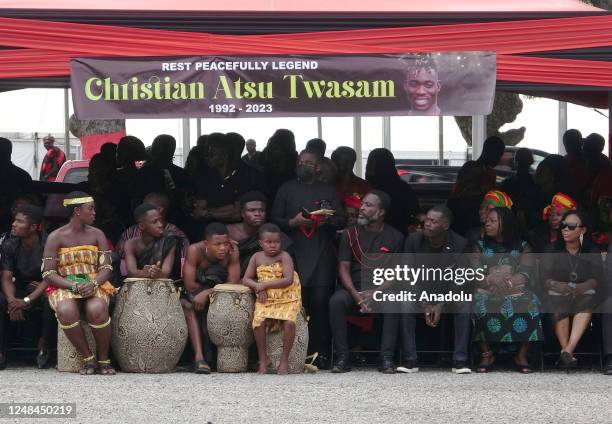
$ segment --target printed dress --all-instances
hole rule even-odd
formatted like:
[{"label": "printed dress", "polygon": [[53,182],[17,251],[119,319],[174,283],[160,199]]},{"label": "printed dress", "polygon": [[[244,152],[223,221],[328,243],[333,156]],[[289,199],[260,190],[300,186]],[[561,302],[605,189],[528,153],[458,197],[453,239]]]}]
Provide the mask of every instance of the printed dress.
[{"label": "printed dress", "polygon": [[[98,272],[98,264],[103,261],[104,253],[99,251],[97,246],[88,245],[65,248],[61,248],[58,252],[58,274],[63,277],[72,282],[81,282],[85,283],[93,280],[96,276]],[[46,290],[48,294],[49,302],[53,310],[56,310],[57,305],[64,299],[78,299],[82,298],[80,294],[74,293],[70,290],[49,285]],[[110,299],[109,296],[115,294],[116,290],[111,283],[107,281],[96,288],[93,296],[104,299],[108,305]]]},{"label": "printed dress", "polygon": [[524,254],[528,254],[527,242],[522,242],[518,247],[509,250],[497,242],[479,240],[476,245],[479,253],[479,266],[486,266],[488,270],[496,266],[511,265],[514,273],[520,273],[527,277],[528,281],[522,293],[510,295],[496,295],[481,289],[477,289],[474,298],[474,309],[475,323],[474,340],[502,343],[527,342],[543,341],[543,333],[540,315],[540,302],[538,298],[529,288],[533,273],[533,268],[525,265],[525,261],[521,261]]},{"label": "printed dress", "polygon": [[[290,321],[295,322],[298,314],[301,309],[301,287],[298,275],[294,270],[293,281],[289,286],[282,288],[267,289],[267,299],[266,303],[256,302],[254,311],[253,328],[259,327],[264,320],[268,319],[273,320],[268,330],[273,331],[280,329],[280,323],[277,321]],[[259,283],[276,280],[283,278],[283,269],[281,264],[277,262],[271,265],[262,265],[257,267],[257,279]]]}]

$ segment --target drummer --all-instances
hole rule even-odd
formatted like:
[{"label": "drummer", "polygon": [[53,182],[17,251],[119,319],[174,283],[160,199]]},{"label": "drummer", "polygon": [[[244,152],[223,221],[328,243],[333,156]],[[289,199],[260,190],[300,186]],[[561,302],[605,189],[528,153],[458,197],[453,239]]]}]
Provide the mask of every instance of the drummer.
[{"label": "drummer", "polygon": [[204,241],[190,245],[183,271],[183,278],[187,294],[181,298],[181,302],[187,323],[190,338],[194,352],[194,373],[210,374],[211,370],[208,364],[212,359],[211,341],[208,335],[206,320],[210,296],[216,284],[225,283],[239,284],[240,278],[240,266],[238,249],[235,243],[230,242],[227,227],[220,223],[211,223],[206,228]]},{"label": "drummer", "polygon": [[126,265],[129,278],[148,278],[152,279],[169,278],[178,278],[178,275],[173,275],[173,268],[175,261],[177,247],[180,241],[179,237],[164,232],[164,223],[157,207],[151,204],[143,203],[135,209],[134,216],[140,231],[140,236],[128,240],[125,245]]},{"label": "drummer", "polygon": [[[84,366],[80,373],[84,375],[99,373],[105,375],[116,374],[109,358],[109,351],[111,336],[111,320],[108,307],[110,298],[116,290],[108,280],[113,270],[107,241],[103,232],[92,226],[95,219],[95,210],[94,199],[88,194],[81,192],[71,192],[63,202],[70,215],[69,223],[48,235],[44,250],[42,264],[42,277],[49,285],[47,291],[50,305],[56,314],[59,326],[84,359]],[[81,311],[82,309],[95,339],[97,350],[97,361],[90,349],[81,326]]]}]

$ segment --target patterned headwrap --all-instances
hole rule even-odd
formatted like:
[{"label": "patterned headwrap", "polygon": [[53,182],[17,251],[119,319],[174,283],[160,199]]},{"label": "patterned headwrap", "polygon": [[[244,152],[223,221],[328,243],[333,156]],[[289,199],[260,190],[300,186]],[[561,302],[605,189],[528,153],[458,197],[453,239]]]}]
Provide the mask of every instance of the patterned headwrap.
[{"label": "patterned headwrap", "polygon": [[490,191],[485,194],[483,201],[493,205],[495,207],[507,208],[509,209],[512,207],[513,203],[511,199],[505,192],[499,191]]},{"label": "patterned headwrap", "polygon": [[355,194],[345,196],[343,199],[343,202],[346,208],[347,207],[356,209],[360,209],[361,205],[362,199],[357,193],[353,193]]},{"label": "patterned headwrap", "polygon": [[562,193],[556,193],[553,197],[550,205],[544,208],[542,218],[545,221],[547,221],[551,214],[552,208],[555,208],[558,213],[562,215],[564,213],[568,211],[575,211],[577,208],[577,202],[567,195]]}]

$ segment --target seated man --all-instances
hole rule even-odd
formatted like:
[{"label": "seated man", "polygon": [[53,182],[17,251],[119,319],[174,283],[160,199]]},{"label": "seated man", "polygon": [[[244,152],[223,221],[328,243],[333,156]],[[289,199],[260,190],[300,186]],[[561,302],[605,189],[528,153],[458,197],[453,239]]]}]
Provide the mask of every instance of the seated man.
[{"label": "seated man", "polygon": [[207,361],[211,361],[212,354],[206,319],[208,308],[209,297],[215,285],[222,283],[229,283],[238,284],[240,280],[240,266],[238,249],[230,240],[226,226],[219,223],[211,223],[206,228],[204,241],[190,245],[183,271],[183,277],[186,293],[181,300],[194,353],[194,372],[207,374],[211,371]]},{"label": "seated man", "polygon": [[[242,196],[240,200],[242,222],[228,225],[227,227],[230,239],[237,242],[239,251],[241,276],[245,272],[250,259],[253,254],[262,250],[260,246],[258,233],[259,229],[266,221],[266,216],[267,198],[263,193],[256,191],[251,191]],[[281,249],[291,254],[289,249],[293,242],[286,234],[280,231],[281,243]]]},{"label": "seated man", "polygon": [[[390,358],[394,357],[398,328],[400,321],[403,346],[404,366],[396,370],[407,373],[418,372],[415,334],[416,318],[416,312],[424,311],[426,324],[431,327],[436,327],[439,322],[442,311],[453,313],[454,323],[454,347],[452,372],[458,374],[467,374],[471,373],[468,363],[468,350],[471,324],[470,315],[471,302],[455,302],[446,303],[425,303],[405,302],[406,314],[389,314],[385,315],[381,350],[384,357]],[[434,206],[427,212],[424,225],[423,231],[413,233],[408,236],[404,248],[404,253],[423,254],[419,256],[419,262],[434,269],[447,269],[468,262],[460,255],[465,252],[467,241],[449,228],[452,223],[452,213],[446,206]],[[437,291],[442,291],[446,285],[436,281]],[[427,291],[434,292],[433,288]],[[455,284],[450,284],[450,289]]]},{"label": "seated man", "polygon": [[[179,243],[177,246],[177,257],[184,261],[189,243],[187,236],[174,224],[167,222],[167,215],[170,203],[169,198],[165,193],[157,193],[153,192],[146,195],[142,204],[150,204],[157,208],[159,213],[164,233],[178,237]],[[127,275],[127,270],[125,260],[126,255],[125,250],[125,245],[127,241],[133,238],[140,237],[142,232],[141,226],[137,223],[124,231],[115,248],[121,260],[121,271],[122,275]],[[180,268],[182,264],[178,260],[174,265],[174,273],[180,274]]]},{"label": "seated man", "polygon": [[44,293],[47,284],[43,281],[40,268],[45,241],[38,229],[43,215],[41,208],[25,204],[16,209],[10,237],[3,242],[0,252],[1,289],[0,294],[0,367],[4,367],[5,361],[5,319],[8,312],[8,317],[12,322],[25,320],[34,306],[42,306],[42,320],[39,324],[41,329],[38,350],[37,362],[40,369],[45,368],[48,362],[50,344],[54,324],[50,306]]},{"label": "seated man", "polygon": [[[69,340],[83,357],[85,367],[79,372],[83,375],[91,375],[97,372],[104,375],[114,375],[115,371],[109,358],[109,353],[111,334],[111,319],[109,313],[110,296],[115,294],[116,290],[108,280],[113,270],[106,237],[102,231],[92,226],[95,219],[95,205],[92,196],[82,192],[70,192],[63,203],[70,213],[70,222],[54,231],[48,236],[43,255],[42,276],[49,285],[47,289],[50,305],[55,312],[60,326]],[[97,358],[91,351],[81,327],[81,310],[83,310],[96,342]]]},{"label": "seated man", "polygon": [[125,251],[128,277],[156,279],[163,278],[176,278],[172,274],[176,249],[179,243],[179,237],[165,233],[161,215],[157,208],[150,204],[144,203],[136,208],[134,216],[140,231],[140,236],[129,239],[125,245]]},{"label": "seated man", "polygon": [[[358,225],[346,229],[341,236],[338,256],[340,277],[343,287],[338,289],[330,299],[330,319],[334,344],[337,354],[337,359],[332,369],[333,373],[342,373],[350,371],[347,319],[347,315],[350,311],[365,313],[371,312],[368,303],[372,296],[371,291],[361,291],[362,267],[372,268],[385,263],[384,255],[401,252],[403,241],[403,236],[399,231],[384,223],[384,217],[390,206],[390,200],[387,194],[378,190],[372,190],[363,198],[358,217]],[[394,369],[393,364],[383,362],[382,369]]]}]

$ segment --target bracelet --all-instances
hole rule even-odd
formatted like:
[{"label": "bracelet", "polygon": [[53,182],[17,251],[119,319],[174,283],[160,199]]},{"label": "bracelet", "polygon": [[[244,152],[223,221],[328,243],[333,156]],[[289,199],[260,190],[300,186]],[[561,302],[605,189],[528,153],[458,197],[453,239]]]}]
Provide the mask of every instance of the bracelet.
[{"label": "bracelet", "polygon": [[104,265],[100,265],[98,268],[98,272],[103,269],[107,269],[111,271],[115,270],[114,269],[112,265],[108,264]]},{"label": "bracelet", "polygon": [[42,273],[42,278],[43,280],[47,278],[50,275],[54,274],[58,274],[56,270],[49,270]]},{"label": "bracelet", "polygon": [[81,284],[78,282],[74,282],[70,288],[67,290],[69,290],[74,293],[78,294],[78,286]]}]

